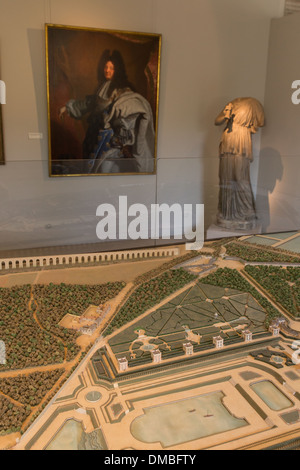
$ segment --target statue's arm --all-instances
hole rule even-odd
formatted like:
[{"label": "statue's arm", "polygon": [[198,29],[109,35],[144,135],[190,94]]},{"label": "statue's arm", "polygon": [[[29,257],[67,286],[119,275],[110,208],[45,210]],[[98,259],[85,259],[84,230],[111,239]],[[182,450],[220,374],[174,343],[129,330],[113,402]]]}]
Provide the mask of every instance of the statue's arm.
[{"label": "statue's arm", "polygon": [[215,121],[215,125],[221,125],[231,118],[233,105],[231,104],[233,103],[229,103],[221,112],[217,117]]},{"label": "statue's arm", "polygon": [[218,126],[223,124],[224,122],[225,124],[226,119],[227,119],[224,114],[224,111],[222,111],[217,117],[215,120],[215,125]]}]

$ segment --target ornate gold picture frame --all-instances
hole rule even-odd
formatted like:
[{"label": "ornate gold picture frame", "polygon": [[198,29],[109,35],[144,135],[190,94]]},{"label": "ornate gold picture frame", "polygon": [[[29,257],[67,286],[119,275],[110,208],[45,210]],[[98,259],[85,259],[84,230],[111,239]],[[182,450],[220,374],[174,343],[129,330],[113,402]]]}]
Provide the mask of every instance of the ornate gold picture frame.
[{"label": "ornate gold picture frame", "polygon": [[46,24],[45,30],[46,35],[48,120],[49,154],[49,175],[57,177],[70,176],[144,174],[156,174],[156,162],[161,44],[161,35],[153,34],[106,30]]}]

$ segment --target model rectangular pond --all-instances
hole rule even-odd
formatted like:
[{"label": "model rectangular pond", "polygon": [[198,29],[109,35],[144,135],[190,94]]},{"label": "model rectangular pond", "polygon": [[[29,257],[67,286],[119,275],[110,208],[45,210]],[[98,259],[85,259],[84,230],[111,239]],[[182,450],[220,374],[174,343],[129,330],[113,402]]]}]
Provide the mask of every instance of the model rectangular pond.
[{"label": "model rectangular pond", "polygon": [[294,405],[272,382],[266,380],[262,380],[264,381],[257,382],[251,385],[251,387],[255,392],[265,403],[269,408],[275,411],[281,411]]},{"label": "model rectangular pond", "polygon": [[131,426],[131,432],[134,437],[139,440],[146,443],[151,443],[160,442],[164,448],[181,444],[201,438],[239,428],[248,425],[247,421],[241,418],[234,417],[224,405],[223,400],[225,396],[223,392],[219,391],[214,393],[200,396],[145,409],[143,415],[135,419]]}]

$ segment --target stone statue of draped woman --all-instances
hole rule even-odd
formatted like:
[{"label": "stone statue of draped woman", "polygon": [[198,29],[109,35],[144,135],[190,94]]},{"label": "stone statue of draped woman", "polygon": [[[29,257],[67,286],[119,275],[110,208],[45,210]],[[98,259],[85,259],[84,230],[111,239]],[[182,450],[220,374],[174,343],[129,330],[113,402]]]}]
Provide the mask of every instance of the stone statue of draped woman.
[{"label": "stone statue of draped woman", "polygon": [[218,206],[217,225],[227,229],[236,229],[245,230],[255,228],[257,221],[255,205],[250,178],[250,163],[253,159],[252,154],[252,134],[256,133],[259,127],[264,126],[264,110],[260,102],[253,98],[237,98],[226,105],[215,121],[215,125],[219,125],[226,124],[221,140],[219,150],[220,161],[219,162],[219,199]]}]

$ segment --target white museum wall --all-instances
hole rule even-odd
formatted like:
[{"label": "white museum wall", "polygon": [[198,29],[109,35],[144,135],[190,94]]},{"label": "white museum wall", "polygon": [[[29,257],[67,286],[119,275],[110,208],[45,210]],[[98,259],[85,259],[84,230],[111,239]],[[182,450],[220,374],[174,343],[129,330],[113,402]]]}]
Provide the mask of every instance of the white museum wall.
[{"label": "white museum wall", "polygon": [[[252,96],[264,103],[269,37],[271,19],[283,15],[284,0],[141,0],[0,0],[0,79],[5,81],[7,90],[7,103],[2,106],[6,165],[0,168],[0,221],[0,250],[48,246],[93,243],[99,242],[96,236],[96,207],[103,202],[117,205],[119,195],[127,195],[129,204],[137,202],[149,205],[155,203],[205,204],[205,226],[209,227],[216,213],[218,189],[218,147],[222,129],[213,126],[215,117],[228,101],[239,96]],[[105,176],[53,178],[48,177],[48,138],[44,23],[157,33],[162,34],[161,74],[157,152],[157,175]],[[251,168],[254,189],[258,188],[262,175],[259,155],[260,139],[265,129],[254,139],[254,161]],[[42,133],[42,140],[29,139],[29,133]],[[146,244],[141,241],[134,245]]]},{"label": "white museum wall", "polygon": [[262,134],[259,164],[259,173],[257,193],[257,207],[264,216],[264,224],[263,229],[268,232],[290,230],[300,230],[300,188],[299,184],[300,166],[300,105],[292,104],[292,95],[296,90],[292,88],[292,83],[296,80],[300,80],[300,12],[278,19],[274,19],[271,24],[269,57],[265,97],[265,110],[267,118],[267,124]]}]

